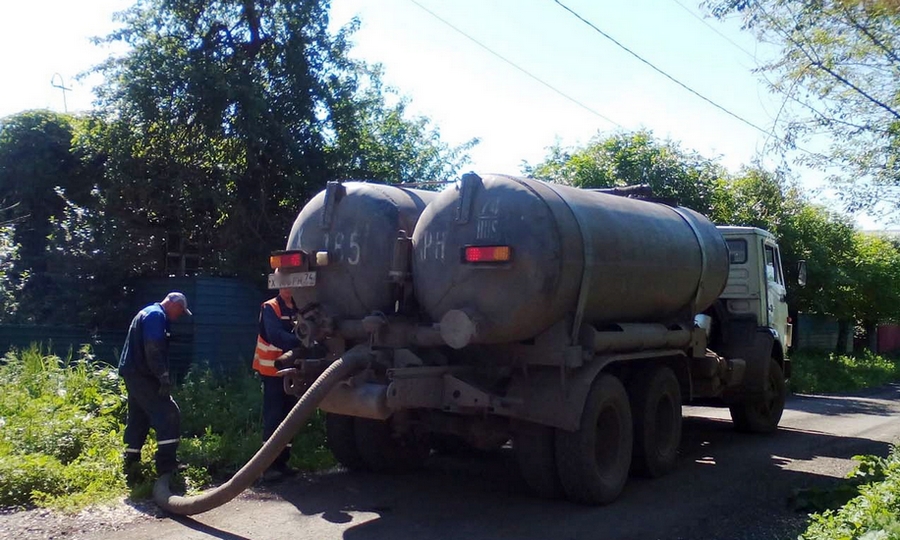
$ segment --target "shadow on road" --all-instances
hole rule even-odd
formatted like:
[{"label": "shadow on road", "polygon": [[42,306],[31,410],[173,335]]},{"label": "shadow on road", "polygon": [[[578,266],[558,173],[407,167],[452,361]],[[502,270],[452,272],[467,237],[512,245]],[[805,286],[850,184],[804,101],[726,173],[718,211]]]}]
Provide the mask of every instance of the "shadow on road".
[{"label": "shadow on road", "polygon": [[791,409],[817,414],[842,416],[860,414],[867,415],[888,416],[896,413],[896,406],[892,407],[886,400],[900,400],[900,385],[893,384],[873,390],[860,392],[853,396],[827,395],[793,395],[790,405]]},{"label": "shadow on road", "polygon": [[[845,460],[857,454],[888,454],[889,445],[878,441],[783,428],[771,435],[736,434],[730,421],[700,417],[686,417],[679,468],[667,477],[651,480],[631,478],[621,498],[607,507],[591,507],[530,497],[508,449],[477,458],[432,457],[423,472],[392,476],[335,472],[313,476],[273,490],[305,515],[318,515],[332,523],[360,522],[344,532],[347,540],[364,539],[432,538],[444,540],[482,538],[589,538],[634,539],[795,538],[807,518],[788,509],[788,501],[795,489],[835,485],[846,470],[846,462],[836,462],[835,472],[820,474],[808,472],[813,461]],[[800,409],[807,405],[804,397],[799,404]]]},{"label": "shadow on road", "polygon": [[199,522],[192,518],[185,516],[172,516],[172,520],[188,528],[206,535],[223,540],[251,540],[246,537],[234,534]]}]

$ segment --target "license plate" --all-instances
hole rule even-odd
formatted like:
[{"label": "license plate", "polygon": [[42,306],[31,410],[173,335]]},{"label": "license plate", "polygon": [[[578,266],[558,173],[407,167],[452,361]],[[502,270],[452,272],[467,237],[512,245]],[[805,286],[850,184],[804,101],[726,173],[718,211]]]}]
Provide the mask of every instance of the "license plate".
[{"label": "license plate", "polygon": [[316,284],[316,272],[312,271],[308,272],[282,273],[268,275],[268,289],[308,287],[314,287]]}]

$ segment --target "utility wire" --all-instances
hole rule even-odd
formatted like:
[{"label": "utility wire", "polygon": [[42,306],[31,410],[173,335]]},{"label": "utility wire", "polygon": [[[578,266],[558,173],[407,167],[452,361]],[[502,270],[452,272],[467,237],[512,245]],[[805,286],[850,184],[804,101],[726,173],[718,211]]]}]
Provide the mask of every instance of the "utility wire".
[{"label": "utility wire", "polygon": [[693,12],[690,8],[686,7],[680,0],[672,0],[684,10],[699,21],[728,42],[754,60],[756,60],[756,55],[743,47],[723,33],[702,17]]},{"label": "utility wire", "polygon": [[622,125],[603,114],[588,106],[558,89],[488,47],[473,37],[427,8],[415,0],[408,0],[430,15],[499,59],[508,64],[537,82],[561,96],[596,116],[622,129],[626,129]]},{"label": "utility wire", "polygon": [[657,72],[681,87],[715,107],[743,123],[767,135],[775,136],[773,133],[734,113],[701,94],[675,78],[642,57],[621,43],[567,6],[558,0],[553,0],[555,3],[598,33]]}]

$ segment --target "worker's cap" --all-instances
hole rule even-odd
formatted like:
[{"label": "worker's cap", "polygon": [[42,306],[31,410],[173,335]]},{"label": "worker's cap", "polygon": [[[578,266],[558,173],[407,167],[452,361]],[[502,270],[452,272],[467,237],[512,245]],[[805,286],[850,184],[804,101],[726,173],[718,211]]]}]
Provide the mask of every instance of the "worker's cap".
[{"label": "worker's cap", "polygon": [[174,291],[167,294],[165,301],[168,301],[172,303],[179,304],[183,307],[184,311],[188,316],[192,316],[192,312],[189,310],[187,300],[185,295],[180,292]]}]

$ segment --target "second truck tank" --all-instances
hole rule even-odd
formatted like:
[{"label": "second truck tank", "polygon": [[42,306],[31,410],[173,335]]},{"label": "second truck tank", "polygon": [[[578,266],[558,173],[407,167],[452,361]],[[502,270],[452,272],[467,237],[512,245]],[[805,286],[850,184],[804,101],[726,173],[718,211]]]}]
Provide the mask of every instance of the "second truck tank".
[{"label": "second truck tank", "polygon": [[461,313],[474,323],[474,343],[504,343],[531,339],[564,317],[601,327],[607,324],[634,322],[684,323],[711,304],[724,289],[729,267],[726,244],[714,225],[701,215],[689,209],[509,176],[466,174],[456,187],[445,190],[424,210],[414,231],[413,278],[416,297],[431,319],[455,325]]}]

